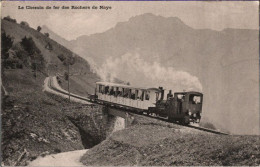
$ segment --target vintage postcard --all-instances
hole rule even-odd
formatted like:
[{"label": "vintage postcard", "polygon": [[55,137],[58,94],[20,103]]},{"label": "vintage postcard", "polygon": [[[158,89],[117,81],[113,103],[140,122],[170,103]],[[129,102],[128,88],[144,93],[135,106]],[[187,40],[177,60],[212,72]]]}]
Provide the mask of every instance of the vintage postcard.
[{"label": "vintage postcard", "polygon": [[259,90],[259,1],[254,1],[1,1],[1,154],[1,166],[8,166],[205,166],[260,165]]}]

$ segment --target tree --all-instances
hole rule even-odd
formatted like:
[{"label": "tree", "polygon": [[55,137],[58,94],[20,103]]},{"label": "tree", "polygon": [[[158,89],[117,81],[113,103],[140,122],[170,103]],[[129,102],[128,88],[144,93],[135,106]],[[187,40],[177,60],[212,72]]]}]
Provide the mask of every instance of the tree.
[{"label": "tree", "polygon": [[13,38],[8,35],[4,32],[1,34],[2,41],[1,42],[1,50],[2,58],[7,59],[9,55],[8,54],[9,49],[13,46]]},{"label": "tree", "polygon": [[42,53],[40,51],[31,37],[27,38],[26,36],[23,38],[22,39],[21,44],[25,50],[26,51],[30,54],[28,55],[32,55],[36,53],[38,54]]},{"label": "tree", "polygon": [[42,28],[39,26],[37,28],[38,33],[39,32],[40,32]]},{"label": "tree", "polygon": [[69,75],[68,72],[64,72],[64,79],[67,81],[69,79]]}]

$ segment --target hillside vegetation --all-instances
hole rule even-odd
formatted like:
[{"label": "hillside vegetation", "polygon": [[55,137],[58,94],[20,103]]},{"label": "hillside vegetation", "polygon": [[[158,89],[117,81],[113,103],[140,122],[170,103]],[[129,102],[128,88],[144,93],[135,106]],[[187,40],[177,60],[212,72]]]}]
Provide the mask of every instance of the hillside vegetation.
[{"label": "hillside vegetation", "polygon": [[[70,102],[68,100],[43,92],[43,84],[46,77],[58,73],[63,75],[70,62],[70,69],[72,74],[76,73],[84,78],[92,77],[91,83],[87,83],[86,87],[92,89],[95,81],[99,79],[96,75],[91,72],[89,65],[85,60],[74,54],[69,50],[57,43],[41,32],[29,27],[29,24],[23,22],[19,24],[12,20],[2,20],[1,33],[2,31],[2,46],[1,55],[2,63],[2,71],[1,75],[2,79],[2,106],[1,115],[2,120],[1,143],[1,153],[2,162],[1,166],[5,165],[7,166],[26,165],[28,161],[35,159],[38,156],[44,156],[47,154],[83,149],[94,143],[89,142],[89,145],[85,143],[81,135],[83,132],[88,135],[88,140],[97,141],[89,134],[75,125],[68,117],[64,109],[82,105]],[[78,112],[83,112],[83,115],[91,111],[90,109],[80,109],[79,107]],[[73,114],[77,117],[77,112],[73,113],[73,109],[69,114]],[[88,121],[89,117],[86,116],[84,121]],[[3,91],[6,90],[6,95]],[[69,59],[72,61],[67,61]]]},{"label": "hillside vegetation", "polygon": [[[95,82],[99,80],[99,77],[95,74],[91,72],[90,66],[87,61],[70,51],[70,50],[51,39],[44,33],[38,31],[25,25],[15,23],[4,19],[1,24],[2,24],[1,30],[8,36],[10,36],[13,40],[13,45],[8,52],[9,58],[7,59],[14,59],[19,61],[23,61],[23,62],[27,67],[32,65],[33,62],[44,63],[45,67],[41,69],[39,68],[42,72],[48,75],[58,75],[56,74],[63,75],[68,73],[68,66],[69,64],[70,75],[77,75],[84,79],[88,82],[82,83],[78,88],[82,91],[86,90],[90,91],[82,93],[85,95],[89,93],[92,93],[95,87]],[[33,42],[37,51],[34,51],[28,55],[27,53],[23,53],[27,50],[22,46],[22,39],[31,39]],[[34,52],[42,57],[40,61],[35,58]],[[28,57],[30,57],[28,64],[24,63],[25,59],[28,61]],[[73,86],[71,90],[75,92],[73,93],[78,93],[76,89],[75,91]],[[87,78],[92,78],[88,81]],[[11,68],[16,68],[14,67],[8,67]],[[73,76],[72,81],[73,83]]]}]

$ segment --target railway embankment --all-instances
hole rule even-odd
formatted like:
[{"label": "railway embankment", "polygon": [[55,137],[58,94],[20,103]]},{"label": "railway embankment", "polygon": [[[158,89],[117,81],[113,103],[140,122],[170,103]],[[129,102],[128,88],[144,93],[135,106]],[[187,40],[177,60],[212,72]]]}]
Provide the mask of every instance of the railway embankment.
[{"label": "railway embankment", "polygon": [[255,166],[260,164],[260,140],[259,136],[235,136],[219,135],[193,129],[141,116],[136,116],[131,126],[114,133],[100,144],[92,148],[81,158],[81,162],[85,165],[90,166],[131,166],[135,165],[140,166],[188,166],[192,165],[196,166],[207,165],[253,165]]}]

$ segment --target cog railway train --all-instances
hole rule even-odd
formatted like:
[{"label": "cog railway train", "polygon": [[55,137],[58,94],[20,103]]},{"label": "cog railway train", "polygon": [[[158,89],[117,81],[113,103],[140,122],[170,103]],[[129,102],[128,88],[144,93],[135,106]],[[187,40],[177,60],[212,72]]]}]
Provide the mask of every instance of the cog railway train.
[{"label": "cog railway train", "polygon": [[178,122],[182,124],[189,124],[190,122],[197,123],[200,121],[201,117],[203,97],[203,93],[191,91],[175,92],[173,95],[171,89],[166,96],[165,93],[166,90],[161,87],[157,88],[140,88],[134,87],[127,85],[105,82],[97,82],[96,84],[95,95],[90,99],[99,103],[104,104],[111,106],[123,108],[136,112],[141,113],[145,113],[149,115],[153,115],[166,118],[172,122]]}]

